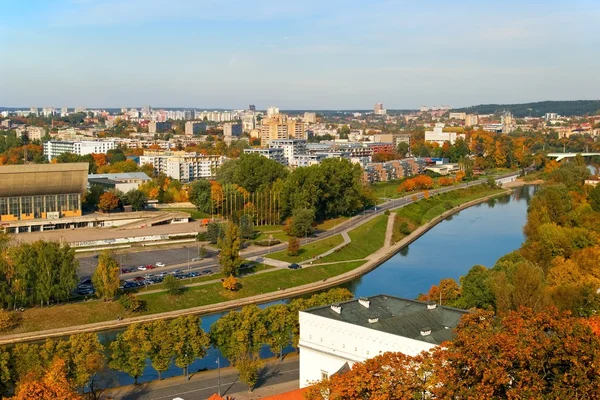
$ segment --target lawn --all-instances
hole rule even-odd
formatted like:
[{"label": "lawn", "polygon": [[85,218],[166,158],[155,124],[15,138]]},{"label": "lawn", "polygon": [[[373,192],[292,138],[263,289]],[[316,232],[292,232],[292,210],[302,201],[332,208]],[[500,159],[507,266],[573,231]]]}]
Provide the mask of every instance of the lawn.
[{"label": "lawn", "polygon": [[346,216],[342,216],[333,219],[329,219],[322,222],[316,225],[316,229],[322,231],[333,229],[338,225],[349,219],[350,218]]},{"label": "lawn", "polygon": [[[220,282],[197,286],[188,288],[183,294],[174,297],[166,292],[142,294],[138,296],[146,302],[147,307],[146,311],[134,315],[145,315],[207,305],[298,286],[336,276],[354,269],[362,265],[364,261],[350,262],[311,267],[298,270],[279,269],[270,273],[249,275],[239,278],[243,288],[236,292],[229,292],[224,290]],[[6,334],[23,333],[107,321],[116,320],[118,316],[127,316],[118,302],[114,301],[108,302],[95,300],[91,301],[54,306],[50,308],[32,308],[17,314],[21,321],[18,327],[10,331],[2,332]],[[215,279],[215,274],[209,278]]]},{"label": "lawn", "polygon": [[206,218],[210,218],[210,214],[205,213],[193,208],[164,208],[166,209],[161,209],[161,211],[177,211],[186,212],[190,214],[193,219],[198,220],[204,219]]},{"label": "lawn", "polygon": [[403,194],[397,192],[397,189],[400,184],[401,180],[394,180],[386,182],[380,182],[374,183],[370,186],[373,189],[374,193],[377,198],[383,197],[388,198],[397,198],[403,195]]},{"label": "lawn", "polygon": [[360,260],[365,258],[379,249],[384,246],[386,228],[388,219],[388,215],[380,215],[349,232],[351,243],[335,252],[319,260],[319,262],[329,262],[355,260]]},{"label": "lawn", "polygon": [[289,256],[285,250],[274,253],[268,255],[268,258],[295,263],[317,256],[343,243],[343,238],[340,234],[335,236],[313,242],[301,247],[298,256]]}]

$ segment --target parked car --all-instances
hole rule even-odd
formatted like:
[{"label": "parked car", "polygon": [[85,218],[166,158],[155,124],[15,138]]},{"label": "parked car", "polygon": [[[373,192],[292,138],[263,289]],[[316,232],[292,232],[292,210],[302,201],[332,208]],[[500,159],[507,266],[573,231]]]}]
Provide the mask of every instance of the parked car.
[{"label": "parked car", "polygon": [[141,271],[145,271],[147,269],[146,267],[142,265],[143,266],[138,266],[137,269]]},{"label": "parked car", "polygon": [[298,264],[294,263],[288,266],[289,269],[293,269],[294,270],[303,268]]},{"label": "parked car", "polygon": [[136,276],[138,277],[133,278],[134,281],[139,282],[143,281],[145,278],[140,276]]},{"label": "parked car", "polygon": [[149,264],[145,266],[147,270],[148,269],[154,269],[155,267],[154,265],[150,264]]},{"label": "parked car", "polygon": [[165,267],[165,264],[161,262],[157,262],[155,265],[157,266],[155,267]]},{"label": "parked car", "polygon": [[193,257],[191,261],[193,262],[197,262],[202,260],[203,259],[199,257],[195,257],[194,259]]},{"label": "parked car", "polygon": [[207,270],[203,270],[201,273],[204,275],[209,275],[213,273],[212,270],[208,269]]},{"label": "parked car", "polygon": [[91,285],[92,283],[92,282],[91,278],[85,278],[81,279],[79,284],[82,285]]}]

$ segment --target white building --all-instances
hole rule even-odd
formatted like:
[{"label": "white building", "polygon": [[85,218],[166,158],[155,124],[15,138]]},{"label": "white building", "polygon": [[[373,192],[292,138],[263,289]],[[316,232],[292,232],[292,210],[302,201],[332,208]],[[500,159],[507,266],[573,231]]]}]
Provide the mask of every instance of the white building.
[{"label": "white building", "polygon": [[52,140],[44,143],[43,148],[44,154],[50,162],[54,158],[55,158],[64,153],[72,153],[80,156],[90,154],[107,154],[108,151],[116,148],[116,141],[112,140],[94,141],[60,141]]},{"label": "white building", "polygon": [[257,154],[270,159],[274,160],[283,165],[288,165],[287,160],[284,154],[284,148],[253,148],[251,149],[244,149],[244,154]]},{"label": "white building", "polygon": [[154,168],[155,174],[163,173],[172,178],[183,182],[187,182],[203,178],[206,179],[213,178],[217,169],[221,166],[226,158],[223,156],[211,155],[207,156],[194,153],[186,153],[181,155],[148,155],[140,156],[140,165],[151,164]]},{"label": "white building", "polygon": [[450,142],[451,145],[455,144],[457,138],[460,137],[464,138],[464,134],[458,134],[455,132],[443,132],[443,127],[444,129],[445,124],[441,123],[436,123],[433,131],[425,131],[425,141],[438,143],[441,147],[445,142]]},{"label": "white building", "polygon": [[269,148],[284,149],[284,156],[287,160],[287,165],[293,165],[293,159],[302,154],[306,154],[306,140],[298,139],[273,139],[269,141]]},{"label": "white building", "polygon": [[273,106],[267,108],[267,117],[270,117],[274,115],[279,114],[279,108],[274,106]]},{"label": "white building", "polygon": [[376,103],[374,107],[374,114],[377,115],[386,115],[386,110],[383,106],[383,103]]},{"label": "white building", "polygon": [[367,298],[363,298],[329,306],[319,307],[299,312],[300,330],[299,348],[300,352],[300,387],[306,387],[310,383],[329,377],[338,371],[350,367],[357,362],[361,362],[385,352],[401,352],[410,356],[415,356],[424,351],[428,350],[453,337],[453,331],[460,319],[468,311],[440,306],[434,304],[382,295]]},{"label": "white building", "polygon": [[465,116],[465,126],[474,126],[478,124],[478,116],[476,115],[469,114]]},{"label": "white building", "polygon": [[313,124],[317,122],[316,113],[314,112],[305,112],[304,114],[303,121],[308,124]]}]

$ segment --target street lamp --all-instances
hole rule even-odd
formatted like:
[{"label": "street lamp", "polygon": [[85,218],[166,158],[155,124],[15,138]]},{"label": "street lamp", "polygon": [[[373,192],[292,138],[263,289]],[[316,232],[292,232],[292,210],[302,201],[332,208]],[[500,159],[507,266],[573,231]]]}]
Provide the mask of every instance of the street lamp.
[{"label": "street lamp", "polygon": [[[189,380],[189,365],[186,365],[185,369],[186,371],[186,381]],[[185,358],[187,361],[187,353],[185,353]]]},{"label": "street lamp", "polygon": [[218,369],[218,395],[221,396],[220,383],[220,356],[217,356],[217,360],[216,362]]}]

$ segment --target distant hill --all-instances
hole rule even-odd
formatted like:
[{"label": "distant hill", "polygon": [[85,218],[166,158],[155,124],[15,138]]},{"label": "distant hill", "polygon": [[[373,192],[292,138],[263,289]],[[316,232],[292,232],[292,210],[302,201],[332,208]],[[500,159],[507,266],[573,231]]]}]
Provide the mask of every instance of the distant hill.
[{"label": "distant hill", "polygon": [[542,116],[546,113],[557,113],[564,116],[569,116],[573,115],[578,116],[591,115],[600,113],[600,100],[577,100],[575,101],[548,101],[518,104],[486,104],[457,109],[452,109],[452,112],[465,112],[475,114],[487,114],[500,113],[505,110],[510,111],[514,116],[519,117],[531,116],[536,117]]}]

